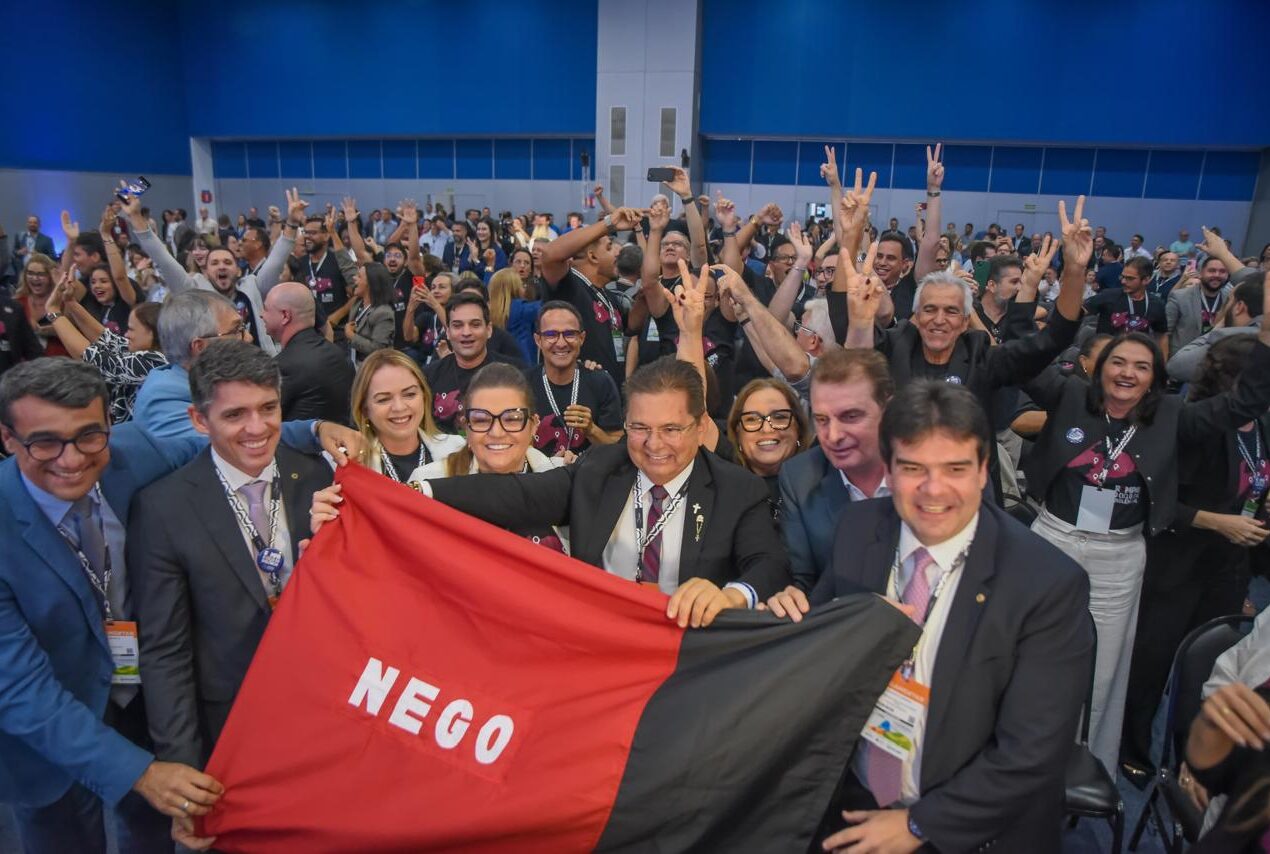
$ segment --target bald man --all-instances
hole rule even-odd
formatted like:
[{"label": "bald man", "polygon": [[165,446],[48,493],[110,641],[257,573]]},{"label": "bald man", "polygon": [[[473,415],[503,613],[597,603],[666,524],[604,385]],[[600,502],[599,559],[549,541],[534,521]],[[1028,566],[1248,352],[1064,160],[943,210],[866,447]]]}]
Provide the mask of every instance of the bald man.
[{"label": "bald man", "polygon": [[284,419],[323,419],[345,424],[350,424],[350,393],[354,372],[349,356],[343,348],[328,341],[314,329],[316,307],[312,293],[306,285],[295,282],[277,284],[266,296],[262,315],[267,333],[283,348],[276,358],[282,377],[281,401]]}]

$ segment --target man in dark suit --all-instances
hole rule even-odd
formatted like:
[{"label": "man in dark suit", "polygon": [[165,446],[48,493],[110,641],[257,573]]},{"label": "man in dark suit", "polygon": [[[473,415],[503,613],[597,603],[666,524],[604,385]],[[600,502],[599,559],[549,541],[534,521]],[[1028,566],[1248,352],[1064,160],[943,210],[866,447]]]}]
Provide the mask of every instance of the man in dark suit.
[{"label": "man in dark suit", "polygon": [[0,803],[12,805],[17,833],[27,854],[106,853],[104,805],[114,808],[117,851],[171,853],[172,838],[193,845],[191,815],[203,814],[219,798],[220,784],[191,767],[155,760],[147,733],[144,704],[131,662],[114,654],[111,646],[135,640],[135,604],[123,566],[130,501],[135,491],[193,458],[201,443],[192,439],[157,440],[132,423],[110,427],[107,387],[94,367],[64,358],[41,358],[15,366],[0,381],[0,434],[11,457],[0,463],[0,645]]},{"label": "man in dark suit", "polygon": [[201,767],[208,759],[277,600],[292,572],[299,542],[309,536],[308,510],[313,492],[331,483],[331,470],[322,460],[278,447],[282,429],[278,369],[271,358],[247,342],[224,340],[209,345],[190,366],[191,420],[210,440],[210,448],[188,465],[142,491],[136,500],[129,529],[128,568],[133,581],[140,627],[141,675],[147,689],[146,704],[156,755]]},{"label": "man in dark suit", "polygon": [[281,402],[283,420],[323,419],[344,424],[350,423],[350,392],[355,373],[346,351],[326,339],[314,329],[316,305],[311,291],[301,283],[290,282],[276,285],[265,298],[263,316],[266,331],[282,348],[275,358],[282,377]]},{"label": "man in dark suit", "polygon": [[[788,562],[771,518],[767,487],[760,478],[701,449],[702,420],[706,417],[703,383],[694,366],[667,356],[636,371],[624,386],[627,399],[626,442],[593,448],[574,465],[548,472],[519,475],[476,475],[425,482],[424,491],[444,503],[498,525],[571,525],[571,555],[618,576],[655,585],[672,597],[666,614],[683,626],[707,626],[723,608],[752,607],[789,583]],[[315,506],[315,525],[328,517]]]},{"label": "man in dark suit", "polygon": [[798,619],[811,607],[844,595],[867,592],[885,595],[923,627],[923,637],[877,704],[816,837],[828,849],[910,852],[928,845],[939,851],[999,850],[1013,852],[1058,852],[1065,766],[1090,678],[1094,633],[1088,609],[1088,578],[1077,564],[982,498],[992,437],[986,415],[968,390],[939,382],[920,381],[898,391],[882,417],[880,439],[893,499],[852,503],[840,515],[833,566],[807,598],[795,587],[768,601],[773,613]]},{"label": "man in dark suit", "polygon": [[56,257],[54,245],[50,236],[41,232],[41,222],[38,216],[29,215],[26,220],[26,230],[14,236],[13,247],[13,267],[15,273],[20,273],[28,258],[33,254],[42,254],[52,258]]},{"label": "man in dark suit", "polygon": [[789,553],[794,584],[807,593],[831,564],[832,549],[839,513],[849,502],[889,496],[885,465],[878,448],[878,427],[883,411],[894,390],[885,359],[875,351],[834,349],[827,351],[811,368],[809,400],[818,443],[809,450],[787,460],[780,468],[779,479],[782,500],[780,522],[783,540]]}]

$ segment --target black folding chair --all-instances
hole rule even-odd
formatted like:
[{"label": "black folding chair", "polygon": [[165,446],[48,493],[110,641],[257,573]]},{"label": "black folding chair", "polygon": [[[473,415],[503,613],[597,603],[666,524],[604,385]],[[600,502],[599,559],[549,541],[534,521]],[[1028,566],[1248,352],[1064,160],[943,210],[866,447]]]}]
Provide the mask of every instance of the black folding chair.
[{"label": "black folding chair", "polygon": [[[1065,815],[1070,818],[1069,827],[1074,827],[1080,818],[1085,817],[1105,819],[1110,823],[1113,835],[1112,854],[1120,854],[1122,848],[1125,817],[1124,804],[1114,781],[1105,767],[1092,753],[1088,747],[1089,721],[1093,689],[1093,667],[1081,714],[1079,741],[1070,753],[1065,772]],[[1096,659],[1097,638],[1095,629],[1094,658]]]},{"label": "black folding chair", "polygon": [[[1191,724],[1198,714],[1203,701],[1201,691],[1219,657],[1238,642],[1250,631],[1254,618],[1243,615],[1231,615],[1213,619],[1194,629],[1183,639],[1176,652],[1169,680],[1164,746],[1158,772],[1149,785],[1149,795],[1130,840],[1129,851],[1136,850],[1149,821],[1153,822],[1167,852],[1181,852],[1184,842],[1195,843],[1202,827],[1203,815],[1180,785],[1177,778],[1178,767],[1185,755],[1185,746]],[[1168,808],[1168,819],[1160,803],[1162,797]]]}]

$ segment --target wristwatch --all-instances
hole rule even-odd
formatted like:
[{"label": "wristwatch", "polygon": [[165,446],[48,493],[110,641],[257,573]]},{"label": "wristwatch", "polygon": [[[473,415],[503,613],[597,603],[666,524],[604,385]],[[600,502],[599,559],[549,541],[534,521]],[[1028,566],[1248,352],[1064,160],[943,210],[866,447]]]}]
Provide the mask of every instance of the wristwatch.
[{"label": "wristwatch", "polygon": [[63,316],[62,312],[53,311],[45,314],[40,321],[41,325],[52,325],[55,321],[57,319]]},{"label": "wristwatch", "polygon": [[925,837],[914,817],[910,813],[907,820],[907,828],[910,834],[919,840],[925,842]]},{"label": "wristwatch", "polygon": [[937,197],[941,195],[942,190],[930,191],[928,190],[926,194],[929,198]]}]

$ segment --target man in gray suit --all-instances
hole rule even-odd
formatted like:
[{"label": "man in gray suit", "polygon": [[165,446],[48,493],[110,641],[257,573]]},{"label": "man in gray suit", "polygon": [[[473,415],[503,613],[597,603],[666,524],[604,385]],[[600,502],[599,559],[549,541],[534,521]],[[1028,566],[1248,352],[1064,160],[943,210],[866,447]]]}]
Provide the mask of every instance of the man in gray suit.
[{"label": "man in gray suit", "polygon": [[1218,314],[1228,298],[1231,289],[1228,283],[1229,275],[1224,265],[1218,258],[1210,256],[1202,264],[1198,286],[1175,287],[1169,294],[1166,306],[1169,340],[1169,353],[1176,353],[1197,337],[1212,330]]},{"label": "man in gray suit", "polygon": [[201,768],[209,757],[275,605],[287,584],[302,540],[310,536],[308,510],[314,492],[331,484],[331,469],[322,460],[278,447],[282,428],[279,369],[265,352],[241,340],[216,340],[190,365],[191,418],[196,430],[209,436],[211,446],[187,465],[141,491],[133,505],[127,539],[127,565],[134,588],[139,629],[141,672],[155,753],[161,758],[182,757],[184,763]]},{"label": "man in gray suit", "polygon": [[1233,335],[1256,334],[1260,326],[1263,289],[1265,276],[1264,272],[1245,268],[1231,278],[1237,279],[1226,301],[1223,316],[1212,330],[1199,336],[1171,355],[1167,364],[1167,371],[1171,379],[1181,383],[1192,382],[1198,379],[1205,355],[1216,342]]},{"label": "man in gray suit", "polygon": [[782,498],[781,521],[782,534],[790,559],[794,584],[808,592],[830,564],[839,511],[850,502],[890,495],[878,442],[878,428],[882,413],[894,390],[885,357],[875,351],[832,348],[816,361],[811,371],[810,405],[819,444],[803,453],[782,464],[778,480]]}]

